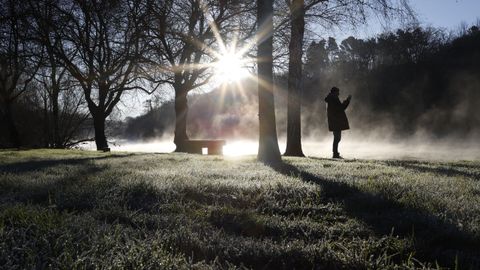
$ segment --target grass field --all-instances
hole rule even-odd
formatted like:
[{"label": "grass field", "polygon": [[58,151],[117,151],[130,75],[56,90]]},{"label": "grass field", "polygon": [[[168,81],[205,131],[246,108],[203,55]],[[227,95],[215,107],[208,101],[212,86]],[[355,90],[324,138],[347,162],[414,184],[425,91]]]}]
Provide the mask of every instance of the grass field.
[{"label": "grass field", "polygon": [[128,268],[151,269],[226,269],[230,268],[283,269],[404,269],[428,268],[480,269],[480,161],[438,162],[403,160],[335,160],[311,158],[284,158],[285,164],[273,168],[257,163],[254,157],[234,159],[219,157],[178,154],[140,154],[53,150],[34,150],[30,151],[0,151],[0,269],[117,269]]}]

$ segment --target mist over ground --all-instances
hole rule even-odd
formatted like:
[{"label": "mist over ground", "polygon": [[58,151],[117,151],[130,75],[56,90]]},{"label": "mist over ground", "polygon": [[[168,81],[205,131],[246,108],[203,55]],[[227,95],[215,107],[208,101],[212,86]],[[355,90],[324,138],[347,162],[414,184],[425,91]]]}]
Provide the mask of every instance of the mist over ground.
[{"label": "mist over ground", "polygon": [[[320,157],[330,157],[332,136],[327,127],[325,97],[333,86],[340,87],[340,100],[352,93],[353,99],[346,111],[351,129],[343,133],[339,151],[346,158],[402,158],[462,160],[480,158],[480,34],[479,26],[475,25],[456,36],[448,36],[440,30],[432,28],[408,28],[382,34],[369,39],[348,38],[339,42],[332,38],[317,40],[307,46],[304,70],[302,101],[302,132],[304,153],[309,156]],[[258,122],[257,81],[248,79],[223,85],[208,93],[189,95],[187,127],[190,139],[227,139],[226,154],[240,153],[255,155],[257,150]],[[143,142],[139,144],[125,144],[118,149],[137,149],[141,151],[168,152],[174,149],[172,136],[175,118],[173,100],[149,109],[139,117],[127,119],[122,133],[128,142]],[[284,148],[287,125],[287,74],[277,74],[275,81],[275,101],[277,128],[281,152]],[[157,146],[146,147],[151,142],[159,142]]]},{"label": "mist over ground", "polygon": [[[404,156],[419,149],[429,149],[429,154],[441,150],[448,153],[459,152],[455,156],[467,158],[477,156],[480,134],[480,25],[475,25],[454,36],[449,36],[440,30],[432,28],[401,29],[368,39],[348,38],[339,42],[332,38],[318,40],[306,45],[305,53],[302,104],[302,135],[306,155],[330,156],[329,146],[331,137],[326,124],[326,114],[324,98],[333,85],[341,89],[341,99],[352,93],[353,99],[347,111],[351,129],[345,133],[340,146],[341,152],[346,158],[353,154],[352,150],[372,147],[383,153],[392,145]],[[191,139],[223,139],[230,141],[246,140],[256,142],[258,134],[258,124],[257,81],[247,79],[242,81],[223,85],[206,93],[188,95],[189,108],[187,123],[188,134]],[[171,143],[174,131],[175,117],[173,100],[165,101],[165,96],[158,92],[159,103],[152,97],[142,115],[121,121],[111,119],[107,122],[108,140],[115,138],[132,142],[145,142],[158,141]],[[24,147],[51,147],[50,120],[38,96],[24,95],[12,109],[19,135]],[[58,126],[66,148],[78,141],[93,138],[93,122],[83,103],[78,103],[75,96],[65,92],[65,96],[72,99],[61,112],[62,118]],[[281,139],[286,136],[287,96],[287,82],[286,73],[278,73],[275,78],[275,102],[278,134]],[[11,144],[7,132],[0,132],[0,146],[7,147]],[[0,130],[8,130],[6,119],[0,118]],[[366,146],[359,147],[349,146],[349,143]],[[162,152],[173,150],[171,145]],[[380,156],[366,153],[361,156]],[[321,143],[310,147],[310,143]],[[281,146],[285,140],[279,139]],[[310,149],[324,149],[319,151]]]},{"label": "mist over ground", "polygon": [[[346,132],[343,135],[339,150],[344,158],[351,159],[407,159],[437,161],[476,160],[480,160],[480,143],[477,141],[461,141],[437,140],[413,139],[401,141],[383,140],[380,138],[369,138],[355,137],[354,133]],[[137,141],[117,140],[112,142],[111,147],[112,151],[142,152],[155,153],[169,153],[174,151],[175,147],[172,137],[159,140],[143,141]],[[224,155],[228,158],[235,157],[256,155],[258,148],[258,142],[250,139],[232,139],[226,140],[226,145],[224,148]],[[333,139],[329,137],[317,140],[310,138],[303,141],[303,148],[305,156],[316,158],[331,158],[332,154],[331,147]],[[285,138],[279,138],[279,146],[282,153],[285,149]],[[95,149],[94,143],[90,144],[85,144],[81,147],[88,149]]]}]

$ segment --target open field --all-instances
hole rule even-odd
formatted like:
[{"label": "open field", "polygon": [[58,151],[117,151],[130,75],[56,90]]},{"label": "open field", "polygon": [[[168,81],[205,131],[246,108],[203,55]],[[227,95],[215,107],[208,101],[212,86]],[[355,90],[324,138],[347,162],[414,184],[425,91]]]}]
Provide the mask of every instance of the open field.
[{"label": "open field", "polygon": [[232,158],[179,154],[101,153],[84,151],[46,150],[0,151],[0,268],[5,269],[114,269],[129,268],[152,269],[214,268],[301,269],[401,269],[427,268],[480,269],[480,161],[438,162],[407,160],[336,160],[312,158],[284,158],[285,164],[273,168],[257,163],[254,157]]}]

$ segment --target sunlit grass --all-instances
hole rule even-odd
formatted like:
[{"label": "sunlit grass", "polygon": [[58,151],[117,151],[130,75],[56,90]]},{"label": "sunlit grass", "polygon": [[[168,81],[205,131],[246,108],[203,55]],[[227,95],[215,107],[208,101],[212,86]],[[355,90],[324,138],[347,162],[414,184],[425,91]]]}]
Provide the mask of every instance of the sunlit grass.
[{"label": "sunlit grass", "polygon": [[457,262],[460,269],[478,266],[480,238],[480,161],[437,162],[390,160],[337,160],[310,158],[285,158],[286,166],[275,169],[256,162],[254,156],[228,157],[179,154],[100,153],[84,151],[36,150],[32,151],[0,151],[0,264],[4,269],[25,268],[30,269],[48,265],[53,268],[232,268],[309,269],[317,267],[352,269],[375,268],[379,269],[435,267],[437,262],[440,266],[454,268]]}]

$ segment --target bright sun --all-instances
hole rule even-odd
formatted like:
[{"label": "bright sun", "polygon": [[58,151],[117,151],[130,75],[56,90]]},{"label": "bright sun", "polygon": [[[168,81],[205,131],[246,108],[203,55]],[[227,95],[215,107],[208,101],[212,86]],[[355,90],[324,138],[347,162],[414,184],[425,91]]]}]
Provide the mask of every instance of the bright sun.
[{"label": "bright sun", "polygon": [[225,145],[223,149],[224,155],[233,157],[247,155],[254,155],[257,153],[258,147],[258,143],[254,141],[242,140],[238,140],[236,141],[230,142]]},{"label": "bright sun", "polygon": [[246,77],[249,73],[245,66],[246,62],[242,57],[243,56],[233,53],[226,53],[221,55],[215,65],[215,70],[217,81],[221,83],[225,83],[236,82]]}]

